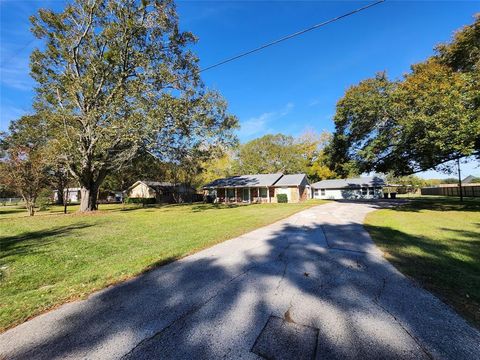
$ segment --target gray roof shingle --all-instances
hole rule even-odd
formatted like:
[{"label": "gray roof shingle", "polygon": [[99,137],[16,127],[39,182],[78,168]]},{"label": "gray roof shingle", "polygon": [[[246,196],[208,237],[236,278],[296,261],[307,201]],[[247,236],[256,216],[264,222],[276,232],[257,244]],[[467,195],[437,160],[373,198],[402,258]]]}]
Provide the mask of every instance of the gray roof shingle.
[{"label": "gray roof shingle", "polygon": [[140,181],[142,182],[148,186],[155,187],[172,187],[176,186],[176,185],[170,182],[149,181],[148,180],[144,181]]},{"label": "gray roof shingle", "polygon": [[280,177],[282,177],[281,172],[276,174],[262,174],[246,175],[234,176],[226,178],[218,179],[210,183],[205,185],[204,188],[232,187],[254,187],[271,186],[277,182]]},{"label": "gray roof shingle", "polygon": [[303,181],[306,177],[306,174],[290,174],[288,175],[283,175],[275,184],[275,186],[297,186],[301,185]]},{"label": "gray roof shingle", "polygon": [[469,184],[473,182],[473,181],[477,178],[471,175],[468,176],[462,180],[462,183]]},{"label": "gray roof shingle", "polygon": [[350,188],[371,187],[385,186],[385,182],[382,178],[374,176],[375,177],[367,177],[353,178],[341,179],[323,180],[315,183],[310,186],[315,189],[331,189]]},{"label": "gray roof shingle", "polygon": [[148,180],[139,180],[129,187],[128,191],[129,190],[136,186],[137,184],[142,183],[146,185],[156,191],[160,190],[175,189],[175,188],[184,191],[188,189],[196,190],[191,186],[187,186],[186,184],[180,183],[176,184],[169,182],[150,181]]}]

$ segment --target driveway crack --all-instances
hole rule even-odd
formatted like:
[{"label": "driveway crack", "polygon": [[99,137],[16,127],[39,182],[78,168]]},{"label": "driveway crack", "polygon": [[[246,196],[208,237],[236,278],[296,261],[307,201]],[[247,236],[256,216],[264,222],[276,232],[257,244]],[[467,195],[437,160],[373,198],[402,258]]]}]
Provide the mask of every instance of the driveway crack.
[{"label": "driveway crack", "polygon": [[[152,335],[143,339],[125,354],[120,359],[127,359],[140,347],[151,340],[160,336],[166,331],[175,325],[184,320],[202,308],[213,300],[222,293],[222,292],[228,285],[257,267],[261,266],[261,264],[257,264],[246,269],[233,277],[229,280],[217,291],[210,297],[199,304],[195,305],[175,319],[167,325]],[[278,255],[279,260],[284,263],[282,275],[276,287],[275,296],[277,294],[281,284],[285,277],[288,266],[288,261],[286,258],[285,254],[291,245],[290,236],[286,236],[287,241],[287,245],[282,249]]]},{"label": "driveway crack", "polygon": [[384,292],[388,281],[391,276],[388,276],[382,279],[382,285],[375,297],[373,298],[373,302],[386,313],[390,315],[394,320],[403,330],[419,347],[429,359],[434,359],[433,355],[431,354],[418,338],[413,335],[403,324],[396,316],[380,303],[380,299]]},{"label": "driveway crack", "polygon": [[275,295],[279,294],[278,293],[278,291],[285,277],[288,266],[288,259],[285,258],[285,254],[291,245],[289,238],[287,238],[288,243],[280,253],[279,253],[278,257],[279,259],[284,265],[281,277],[280,278],[275,289]]},{"label": "driveway crack", "polygon": [[[226,287],[237,279],[241,277],[258,266],[259,265],[255,265],[248,268],[236,275],[230,279],[219,289],[210,297],[204,301],[196,305],[194,305],[188,310],[172,321],[167,325],[152,335],[147,337],[143,339],[138,343],[131,349],[120,358],[123,359],[127,359],[134,354],[135,350],[147,343],[151,340],[160,336],[166,331],[181,321],[183,321],[191,315],[195,313],[209,303],[214,299],[221,294]],[[182,330],[185,325],[184,323],[181,327]]]}]

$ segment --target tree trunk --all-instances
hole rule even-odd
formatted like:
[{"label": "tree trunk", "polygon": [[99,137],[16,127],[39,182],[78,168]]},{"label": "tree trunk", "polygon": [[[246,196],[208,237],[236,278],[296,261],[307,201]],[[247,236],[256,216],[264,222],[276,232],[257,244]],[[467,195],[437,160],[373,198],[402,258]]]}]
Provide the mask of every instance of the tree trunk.
[{"label": "tree trunk", "polygon": [[29,201],[26,202],[26,207],[29,214],[29,216],[34,216],[35,210],[35,204]]},{"label": "tree trunk", "polygon": [[98,188],[94,186],[89,187],[83,186],[81,188],[81,196],[80,211],[82,212],[86,212],[93,211],[97,210],[97,204]]},{"label": "tree trunk", "polygon": [[26,193],[21,191],[21,195],[24,202],[25,202],[25,206],[29,216],[34,216],[35,210],[36,197],[34,196],[32,197],[30,193]]},{"label": "tree trunk", "polygon": [[56,204],[59,205],[64,205],[64,200],[65,196],[64,191],[65,193],[65,188],[62,186],[57,186],[57,195]]},{"label": "tree trunk", "polygon": [[461,173],[460,162],[460,158],[457,158],[458,176],[458,183],[459,189],[460,201],[463,202],[463,197],[462,184]]},{"label": "tree trunk", "polygon": [[68,184],[66,188],[67,189],[62,190],[62,201],[64,209],[64,214],[67,214],[67,208],[69,196],[69,191]]},{"label": "tree trunk", "polygon": [[98,206],[97,202],[99,189],[105,178],[107,174],[106,170],[101,170],[97,175],[95,180],[94,174],[90,173],[84,173],[83,182],[80,178],[81,191],[81,195],[80,212],[86,212],[98,210]]}]

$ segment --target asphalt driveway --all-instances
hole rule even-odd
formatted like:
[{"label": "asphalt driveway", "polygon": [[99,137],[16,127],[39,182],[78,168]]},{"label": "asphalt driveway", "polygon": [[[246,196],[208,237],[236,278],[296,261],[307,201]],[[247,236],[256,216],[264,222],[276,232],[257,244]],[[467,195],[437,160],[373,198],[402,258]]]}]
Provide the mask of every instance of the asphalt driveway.
[{"label": "asphalt driveway", "polygon": [[0,358],[15,359],[153,359],[213,359],[217,358],[322,359],[480,359],[480,334],[442,302],[407,279],[385,261],[361,225],[365,214],[383,204],[341,203],[335,202],[309,209],[282,221],[249,233],[165,266],[122,284],[95,293],[86,300],[67,304],[56,310],[37,317],[0,335]]}]

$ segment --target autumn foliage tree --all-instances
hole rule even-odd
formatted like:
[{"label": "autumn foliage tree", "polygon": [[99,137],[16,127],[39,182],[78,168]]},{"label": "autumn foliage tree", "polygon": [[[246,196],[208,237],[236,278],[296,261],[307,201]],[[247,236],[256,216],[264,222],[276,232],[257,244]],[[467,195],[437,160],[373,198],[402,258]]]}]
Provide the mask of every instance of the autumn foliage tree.
[{"label": "autumn foliage tree", "polygon": [[48,171],[49,164],[45,155],[45,151],[48,137],[45,132],[46,130],[44,120],[41,116],[37,115],[25,116],[11,123],[8,134],[4,134],[1,139],[2,153],[0,172],[1,183],[5,184],[12,189],[22,197],[29,215],[33,216],[35,212],[35,205],[40,192],[45,186],[48,181],[49,176]]},{"label": "autumn foliage tree", "polygon": [[358,173],[373,171],[403,175],[440,167],[449,161],[469,156],[480,156],[480,150],[480,17],[476,16],[475,24],[467,26],[458,32],[451,43],[442,45],[437,48],[437,54],[423,62],[412,66],[412,71],[400,80],[390,81],[384,73],[379,73],[376,77],[365,80],[347,90],[343,98],[339,100],[335,117],[335,130],[333,139],[328,149],[329,161],[332,169],[344,176],[353,170]]},{"label": "autumn foliage tree", "polygon": [[331,141],[331,134],[324,131],[320,133],[309,130],[299,136],[296,140],[297,148],[303,158],[304,164],[304,171],[307,175],[310,181],[314,182],[326,179],[336,178],[336,173],[329,168],[325,151],[325,149]]}]

